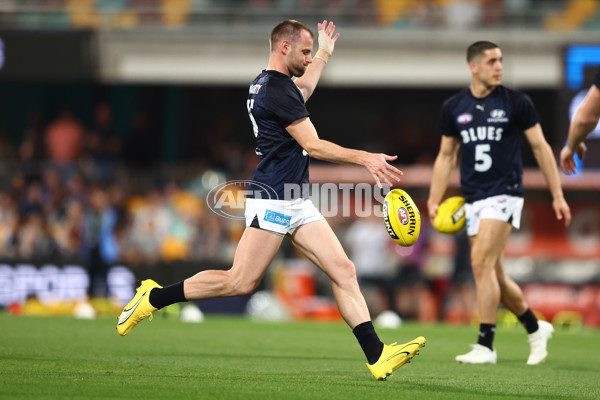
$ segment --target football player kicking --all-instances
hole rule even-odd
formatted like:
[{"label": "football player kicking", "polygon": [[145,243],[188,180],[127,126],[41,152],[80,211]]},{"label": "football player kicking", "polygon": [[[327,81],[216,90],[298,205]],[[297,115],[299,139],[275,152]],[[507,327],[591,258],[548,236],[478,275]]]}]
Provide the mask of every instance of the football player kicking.
[{"label": "football player kicking", "polygon": [[388,163],[397,157],[343,148],[319,138],[304,104],[313,92],[340,35],[334,35],[335,25],[324,21],[318,25],[319,51],[312,58],[313,34],[307,27],[296,21],[287,20],[273,28],[270,39],[271,51],[267,68],[250,85],[247,106],[257,143],[257,153],[262,159],[252,176],[248,191],[255,196],[247,199],[245,214],[247,227],[237,247],[232,267],[227,271],[205,270],[183,281],[163,288],[151,280],[143,281],[134,298],[122,311],[117,327],[119,334],[125,335],[141,321],[158,309],[179,302],[249,294],[256,288],[287,234],[297,249],[329,276],[340,313],[355,335],[367,358],[367,366],[377,380],[383,380],[418,353],[425,343],[425,337],[419,337],[405,344],[384,345],[379,339],[371,322],[367,307],[358,285],[354,264],[349,260],[340,243],[327,222],[308,198],[308,194],[293,190],[286,192],[286,187],[307,187],[309,157],[340,163],[353,163],[366,167],[378,184],[397,182],[403,173]]},{"label": "football player kicking", "polygon": [[521,138],[524,133],[550,189],[553,199],[552,205],[557,218],[567,226],[571,219],[570,209],[563,196],[558,171],[552,151],[545,139],[540,124],[540,119],[529,97],[501,85],[503,57],[500,48],[491,42],[481,41],[473,44],[467,49],[467,61],[472,74],[471,85],[444,102],[441,112],[441,143],[439,153],[435,161],[428,202],[429,218],[433,221],[446,190],[451,172],[457,161],[457,153],[461,150],[461,191],[466,200],[465,206],[473,272],[475,276],[479,315],[481,320],[477,342],[470,352],[456,357],[459,362],[477,364],[496,363],[497,357],[493,344],[497,308],[500,302],[517,316],[529,334],[530,354],[526,364],[539,364],[547,358],[547,342],[554,330],[550,323],[538,320],[529,308],[518,285],[504,272],[503,251],[512,227],[519,228],[523,201]]}]

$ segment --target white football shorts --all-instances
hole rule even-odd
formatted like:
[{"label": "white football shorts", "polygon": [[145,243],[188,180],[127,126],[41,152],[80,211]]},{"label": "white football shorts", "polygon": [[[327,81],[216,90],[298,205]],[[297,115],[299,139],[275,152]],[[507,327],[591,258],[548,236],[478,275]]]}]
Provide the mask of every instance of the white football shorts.
[{"label": "white football shorts", "polygon": [[524,200],[522,197],[506,195],[497,195],[470,203],[465,203],[466,222],[468,235],[473,236],[477,234],[479,229],[481,219],[496,219],[508,222],[517,229],[519,229]]},{"label": "white football shorts", "polygon": [[287,200],[257,199],[246,199],[245,210],[246,227],[254,227],[278,233],[283,235],[288,234],[292,234],[301,226],[310,222],[325,219],[319,211],[314,205],[310,199],[297,198],[299,199]]}]

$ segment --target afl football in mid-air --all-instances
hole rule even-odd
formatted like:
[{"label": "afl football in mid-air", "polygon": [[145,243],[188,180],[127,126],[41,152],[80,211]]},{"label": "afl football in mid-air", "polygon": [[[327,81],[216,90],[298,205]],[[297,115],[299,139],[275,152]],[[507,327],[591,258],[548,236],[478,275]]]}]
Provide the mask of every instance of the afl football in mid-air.
[{"label": "afl football in mid-air", "polygon": [[416,242],[419,237],[421,225],[421,220],[419,211],[412,198],[403,189],[393,189],[385,196],[383,207],[383,215],[385,227],[388,233],[395,242],[404,247],[412,246]]},{"label": "afl football in mid-air", "polygon": [[465,225],[466,219],[464,206],[465,198],[459,196],[456,196],[445,199],[440,205],[437,211],[437,214],[434,220],[434,228],[441,233],[454,233],[460,230]]}]

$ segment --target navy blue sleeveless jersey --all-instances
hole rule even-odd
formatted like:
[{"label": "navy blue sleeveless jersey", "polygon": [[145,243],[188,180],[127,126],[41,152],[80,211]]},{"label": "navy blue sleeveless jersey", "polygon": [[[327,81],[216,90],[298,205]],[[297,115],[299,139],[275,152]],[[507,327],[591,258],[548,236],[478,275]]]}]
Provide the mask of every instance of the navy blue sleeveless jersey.
[{"label": "navy blue sleeveless jersey", "polygon": [[530,98],[522,93],[499,85],[486,98],[475,98],[468,87],[444,102],[441,112],[441,133],[446,136],[456,137],[460,140],[461,166],[460,164],[461,190],[467,202],[472,202],[496,195],[505,194],[523,197],[521,143],[522,133],[541,121]]},{"label": "navy blue sleeveless jersey", "polygon": [[[256,152],[262,159],[251,177],[252,182],[249,186],[248,198],[259,198],[284,199],[284,184],[295,184],[301,187],[308,182],[309,156],[290,134],[285,130],[291,123],[301,118],[309,116],[302,93],[289,76],[276,71],[270,70],[265,70],[251,83],[248,96],[247,106],[257,143]],[[294,197],[309,196],[294,191]]]}]

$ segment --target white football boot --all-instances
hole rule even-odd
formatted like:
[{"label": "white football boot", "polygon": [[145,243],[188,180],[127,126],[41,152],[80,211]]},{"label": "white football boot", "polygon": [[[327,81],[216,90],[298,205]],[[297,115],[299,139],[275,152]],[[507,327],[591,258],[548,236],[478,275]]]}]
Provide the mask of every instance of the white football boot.
[{"label": "white football boot", "polygon": [[527,361],[527,365],[534,365],[539,364],[545,360],[548,354],[547,347],[547,342],[552,336],[554,329],[551,323],[539,320],[538,323],[538,330],[528,335],[528,339],[531,349],[529,357]]},{"label": "white football boot", "polygon": [[456,356],[455,360],[461,363],[474,364],[496,364],[497,359],[497,355],[495,349],[491,351],[488,347],[478,344],[471,344],[472,350],[468,353]]}]

